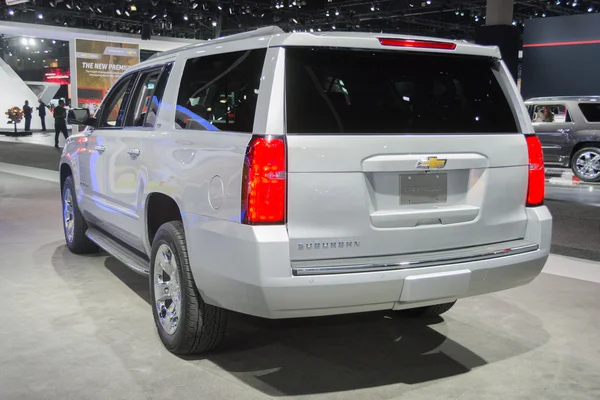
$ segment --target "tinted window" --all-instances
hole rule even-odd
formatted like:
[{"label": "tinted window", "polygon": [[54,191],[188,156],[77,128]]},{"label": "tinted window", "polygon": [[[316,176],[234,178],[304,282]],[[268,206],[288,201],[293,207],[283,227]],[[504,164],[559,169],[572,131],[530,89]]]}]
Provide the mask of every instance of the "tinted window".
[{"label": "tinted window", "polygon": [[590,122],[600,122],[600,104],[594,103],[580,103],[579,106],[587,121]]},{"label": "tinted window", "polygon": [[324,49],[288,48],[286,52],[287,133],[330,134],[354,133],[359,134],[413,133],[481,133],[518,132],[516,121],[509,104],[494,74],[495,64],[487,59],[446,55],[434,55],[419,53],[353,51]]},{"label": "tinted window", "polygon": [[[145,125],[147,115],[158,85],[159,79],[161,75],[162,69],[153,69],[153,70],[141,72],[136,88],[130,102],[130,109],[127,116],[125,126],[141,127]],[[152,123],[151,128],[155,125]]]},{"label": "tinted window", "polygon": [[188,60],[182,78],[178,99],[176,115],[176,127],[183,129],[208,130],[219,130],[243,132],[252,132],[257,101],[260,81],[266,50],[260,49],[204,57]]},{"label": "tinted window", "polygon": [[101,115],[98,126],[103,128],[110,127],[123,127],[125,108],[131,85],[133,76],[129,76],[119,81],[109,92],[109,94],[102,106]]}]

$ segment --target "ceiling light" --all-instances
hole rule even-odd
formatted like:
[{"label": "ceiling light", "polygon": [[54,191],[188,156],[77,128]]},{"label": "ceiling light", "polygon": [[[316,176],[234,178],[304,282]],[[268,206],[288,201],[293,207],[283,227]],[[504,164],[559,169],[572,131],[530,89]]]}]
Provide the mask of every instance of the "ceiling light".
[{"label": "ceiling light", "polygon": [[13,16],[15,13],[16,12],[12,9],[9,9],[8,11],[8,15]]},{"label": "ceiling light", "polygon": [[137,7],[136,5],[132,5],[131,4],[130,9],[132,12],[136,12],[137,11]]},{"label": "ceiling light", "polygon": [[125,10],[125,15],[128,17],[130,17],[130,14],[128,10]]},{"label": "ceiling light", "polygon": [[42,13],[38,13],[37,18],[41,20],[43,19],[43,14]]},{"label": "ceiling light", "polygon": [[28,44],[28,40],[27,38],[23,38],[22,37],[21,42],[23,45],[27,45]]},{"label": "ceiling light", "polygon": [[217,26],[217,22],[216,21],[212,21],[212,26],[215,27]]},{"label": "ceiling light", "polygon": [[33,46],[34,45],[36,44],[35,39],[31,38],[30,38],[28,42],[29,42],[29,44]]},{"label": "ceiling light", "polygon": [[116,14],[120,16],[122,15],[122,11],[118,8],[116,10]]},{"label": "ceiling light", "polygon": [[587,11],[589,12],[593,12],[594,10],[593,6],[590,6]]},{"label": "ceiling light", "polygon": [[183,19],[186,21],[190,20],[189,19],[188,15],[187,14],[183,16]]},{"label": "ceiling light", "polygon": [[195,9],[199,6],[198,3],[193,3],[192,8]]}]

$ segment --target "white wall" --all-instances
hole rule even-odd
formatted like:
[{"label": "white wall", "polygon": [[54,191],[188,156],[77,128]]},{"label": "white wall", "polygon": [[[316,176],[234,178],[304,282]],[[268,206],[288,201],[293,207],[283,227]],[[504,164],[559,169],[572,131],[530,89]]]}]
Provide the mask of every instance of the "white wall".
[{"label": "white wall", "polygon": [[[7,125],[8,119],[4,113],[10,108],[16,106],[22,108],[27,99],[33,109],[33,115],[31,127],[32,131],[41,130],[41,121],[35,108],[38,106],[38,98],[22,79],[13,71],[13,69],[0,58],[0,93],[3,93],[0,97],[0,129],[5,130],[14,129],[14,125]],[[46,122],[48,128],[53,128],[52,114],[47,113]],[[18,126],[19,131],[23,131],[25,126],[24,119]]]}]

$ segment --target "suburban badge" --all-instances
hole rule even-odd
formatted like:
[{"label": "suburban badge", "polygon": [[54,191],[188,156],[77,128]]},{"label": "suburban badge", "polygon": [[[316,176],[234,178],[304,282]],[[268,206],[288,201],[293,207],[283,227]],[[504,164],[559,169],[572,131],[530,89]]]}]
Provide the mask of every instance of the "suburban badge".
[{"label": "suburban badge", "polygon": [[345,240],[343,241],[316,242],[298,243],[297,248],[301,251],[324,250],[340,249],[351,248],[355,248],[360,247],[360,241],[354,240]]}]

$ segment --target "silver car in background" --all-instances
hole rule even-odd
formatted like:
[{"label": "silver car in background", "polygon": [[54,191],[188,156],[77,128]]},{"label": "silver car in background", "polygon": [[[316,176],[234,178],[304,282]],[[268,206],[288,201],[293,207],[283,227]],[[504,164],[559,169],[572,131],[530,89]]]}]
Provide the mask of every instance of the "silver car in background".
[{"label": "silver car in background", "polygon": [[153,313],[161,340],[172,353],[185,354],[213,350],[225,336],[227,309],[264,318],[298,318],[391,309],[417,316],[436,316],[450,309],[457,299],[511,288],[531,282],[541,271],[550,252],[551,216],[544,204],[544,170],[541,147],[516,86],[495,47],[482,47],[464,42],[368,33],[285,33],[276,28],[268,28],[162,53],[125,73],[110,91],[94,119],[84,110],[72,110],[70,122],[87,125],[85,131],[68,139],[60,165],[66,243],[73,253],[88,253],[103,248],[134,270],[149,276]]}]

